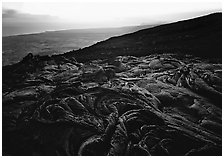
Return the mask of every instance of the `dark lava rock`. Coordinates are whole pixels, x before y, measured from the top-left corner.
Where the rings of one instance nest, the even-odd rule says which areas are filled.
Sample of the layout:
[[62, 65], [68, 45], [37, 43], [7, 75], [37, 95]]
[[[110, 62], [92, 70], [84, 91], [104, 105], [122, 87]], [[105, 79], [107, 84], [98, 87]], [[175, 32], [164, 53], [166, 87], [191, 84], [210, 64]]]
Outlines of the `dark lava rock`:
[[[119, 155], [165, 155], [169, 156], [180, 155], [221, 155], [222, 147], [222, 140], [221, 133], [222, 129], [221, 94], [221, 64], [215, 64], [199, 58], [190, 64], [184, 62], [188, 60], [171, 54], [158, 57], [154, 55], [142, 57], [120, 56], [110, 61], [97, 60], [87, 63], [78, 63], [75, 59], [59, 58], [43, 58], [29, 54], [18, 64], [3, 68], [3, 137], [3, 155]], [[192, 62], [194, 57], [191, 56]]]

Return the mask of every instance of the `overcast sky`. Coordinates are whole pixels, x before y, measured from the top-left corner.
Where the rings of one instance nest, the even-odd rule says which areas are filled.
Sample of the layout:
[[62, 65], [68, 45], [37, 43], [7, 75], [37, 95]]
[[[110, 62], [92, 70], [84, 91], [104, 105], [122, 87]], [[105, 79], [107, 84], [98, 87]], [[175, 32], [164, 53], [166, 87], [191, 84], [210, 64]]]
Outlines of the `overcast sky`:
[[160, 3], [141, 1], [139, 0], [127, 2], [115, 1], [74, 1], [72, 2], [42, 2], [44, 1], [36, 2], [3, 2], [2, 10], [3, 32], [3, 36], [5, 35], [20, 34], [25, 33], [40, 32], [48, 30], [54, 30], [83, 28], [114, 27], [138, 25], [149, 24], [157, 24], [171, 22], [195, 17], [215, 12], [221, 12], [221, 3], [215, 2], [202, 2], [204, 1], [196, 2], [191, 1], [189, 2], [158, 2]]

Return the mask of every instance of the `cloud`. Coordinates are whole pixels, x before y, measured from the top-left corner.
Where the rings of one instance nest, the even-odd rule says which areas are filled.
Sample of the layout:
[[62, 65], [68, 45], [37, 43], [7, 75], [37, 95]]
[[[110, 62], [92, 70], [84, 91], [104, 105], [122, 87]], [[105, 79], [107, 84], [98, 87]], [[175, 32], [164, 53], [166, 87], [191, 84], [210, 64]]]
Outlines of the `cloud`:
[[3, 9], [2, 16], [2, 28], [3, 36], [13, 35], [20, 34], [28, 33], [41, 32], [49, 30], [55, 30], [62, 29], [64, 28], [64, 24], [62, 20], [56, 16], [44, 15], [37, 15], [25, 13], [18, 12], [17, 10], [9, 9]]
[[10, 18], [14, 17], [19, 13], [15, 10], [11, 9], [3, 9], [2, 14], [2, 18]]
[[59, 20], [57, 16], [43, 15], [38, 15], [26, 13], [22, 13], [17, 11], [18, 10], [10, 9], [3, 9], [3, 11], [2, 16], [3, 20], [14, 20], [19, 21], [23, 20], [21, 21], [27, 20], [25, 21], [30, 21], [30, 20], [34, 22], [34, 21], [38, 20], [36, 21], [46, 21], [46, 22], [50, 20], [51, 21], [57, 21]]

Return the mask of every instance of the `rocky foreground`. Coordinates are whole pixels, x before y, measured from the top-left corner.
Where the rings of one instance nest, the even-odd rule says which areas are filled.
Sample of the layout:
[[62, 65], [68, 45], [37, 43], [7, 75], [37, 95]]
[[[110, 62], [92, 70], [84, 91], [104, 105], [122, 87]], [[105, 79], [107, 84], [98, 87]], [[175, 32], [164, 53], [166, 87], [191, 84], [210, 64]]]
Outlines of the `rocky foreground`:
[[56, 58], [34, 56], [30, 53], [20, 63], [3, 68], [3, 103], [2, 107], [3, 115], [3, 155], [222, 155], [222, 123], [221, 116], [222, 100], [221, 96], [222, 74], [222, 67], [221, 62], [213, 62], [187, 55], [183, 56], [170, 54], [152, 55], [143, 57], [121, 56], [109, 59], [80, 63], [73, 58], [68, 59], [64, 57]]

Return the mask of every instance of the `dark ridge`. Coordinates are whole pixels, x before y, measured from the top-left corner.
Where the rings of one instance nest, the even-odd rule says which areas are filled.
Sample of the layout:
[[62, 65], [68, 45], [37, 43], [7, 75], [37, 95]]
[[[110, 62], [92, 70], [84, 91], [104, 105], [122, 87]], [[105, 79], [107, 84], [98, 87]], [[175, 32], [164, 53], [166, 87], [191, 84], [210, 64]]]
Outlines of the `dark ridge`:
[[107, 40], [100, 42], [88, 47], [75, 51], [68, 52], [62, 55], [68, 57], [75, 57], [79, 61], [87, 61], [95, 59], [104, 58], [114, 57], [120, 55], [124, 55], [143, 56], [156, 53], [164, 53], [187, 54], [192, 54], [196, 56], [207, 57], [220, 58], [222, 55], [222, 13], [214, 13], [209, 15], [188, 20], [181, 21], [169, 24], [157, 26], [153, 28], [145, 29], [132, 33], [116, 37], [113, 37]]

